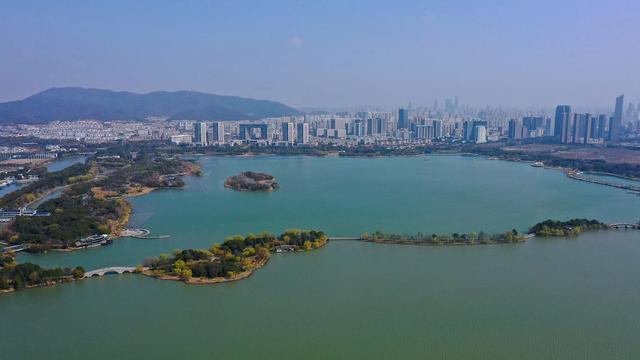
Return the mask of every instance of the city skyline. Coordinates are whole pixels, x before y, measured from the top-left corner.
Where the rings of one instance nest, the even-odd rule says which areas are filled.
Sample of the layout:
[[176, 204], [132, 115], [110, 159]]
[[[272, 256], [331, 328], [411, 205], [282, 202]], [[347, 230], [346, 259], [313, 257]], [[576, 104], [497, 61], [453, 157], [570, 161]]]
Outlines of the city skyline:
[[[457, 95], [466, 104], [473, 106], [553, 107], [560, 102], [576, 107], [608, 107], [611, 98], [625, 92], [632, 101], [640, 92], [640, 84], [630, 75], [636, 68], [638, 37], [633, 35], [639, 3], [627, 0], [599, 1], [588, 4], [577, 1], [507, 2], [495, 0], [478, 5], [459, 1], [403, 2], [399, 4], [368, 6], [331, 2], [321, 5], [279, 1], [268, 5], [212, 3], [181, 4], [165, 2], [153, 2], [94, 4], [24, 2], [0, 5], [0, 43], [7, 55], [0, 59], [0, 101], [18, 100], [52, 86], [81, 86], [144, 92], [159, 90], [192, 90], [280, 101], [299, 108], [314, 107], [403, 106], [410, 102], [417, 105], [430, 105], [436, 98], [442, 107], [446, 99]], [[607, 27], [598, 26], [606, 18]]]

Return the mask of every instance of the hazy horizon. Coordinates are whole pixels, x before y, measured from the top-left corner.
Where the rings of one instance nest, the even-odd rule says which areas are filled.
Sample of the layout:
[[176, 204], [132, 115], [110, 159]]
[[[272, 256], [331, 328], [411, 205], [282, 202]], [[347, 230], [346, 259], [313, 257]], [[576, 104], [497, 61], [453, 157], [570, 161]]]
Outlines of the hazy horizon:
[[321, 4], [292, 1], [275, 1], [267, 3], [187, 2], [147, 1], [131, 2], [117, 1], [102, 3], [26, 1], [0, 4], [0, 84], [0, 102], [18, 100], [52, 87], [76, 86], [138, 92], [189, 90], [279, 101], [298, 108], [351, 108], [365, 105], [393, 107], [405, 104], [431, 105], [436, 98], [442, 108], [445, 98], [458, 96], [464, 105], [547, 108], [563, 103], [576, 107], [611, 108], [616, 95], [625, 94], [627, 103], [640, 101], [638, 66], [640, 38], [637, 33], [639, 2], [630, 0], [594, 1], [589, 4], [577, 0], [553, 1], [521, 1], [489, 0], [479, 4], [461, 0], [413, 1], [392, 4], [376, 1], [342, 3], [334, 1]]

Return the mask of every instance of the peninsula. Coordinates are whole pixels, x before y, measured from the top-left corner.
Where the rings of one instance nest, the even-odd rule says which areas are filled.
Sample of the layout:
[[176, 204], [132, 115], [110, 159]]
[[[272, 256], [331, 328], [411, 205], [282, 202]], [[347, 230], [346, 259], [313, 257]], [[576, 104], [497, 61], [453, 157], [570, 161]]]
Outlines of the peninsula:
[[228, 177], [223, 186], [239, 191], [258, 192], [267, 192], [276, 190], [279, 188], [279, 184], [275, 181], [275, 177], [269, 174], [249, 171], [245, 171], [237, 175]]
[[60, 171], [48, 173], [39, 180], [0, 199], [0, 208], [9, 209], [21, 208], [41, 199], [55, 190], [60, 190], [61, 194], [40, 204], [36, 216], [24, 211], [11, 212], [8, 224], [0, 230], [0, 240], [10, 246], [18, 246], [20, 250], [32, 252], [41, 252], [49, 250], [66, 251], [76, 250], [94, 244], [93, 239], [101, 239], [100, 243], [108, 244], [103, 237], [110, 239], [119, 237], [129, 219], [132, 209], [127, 197], [146, 193], [158, 188], [184, 188], [182, 177], [186, 175], [200, 175], [200, 169], [196, 163], [164, 154], [160, 150], [116, 145], [102, 150], [84, 164], [77, 164]]

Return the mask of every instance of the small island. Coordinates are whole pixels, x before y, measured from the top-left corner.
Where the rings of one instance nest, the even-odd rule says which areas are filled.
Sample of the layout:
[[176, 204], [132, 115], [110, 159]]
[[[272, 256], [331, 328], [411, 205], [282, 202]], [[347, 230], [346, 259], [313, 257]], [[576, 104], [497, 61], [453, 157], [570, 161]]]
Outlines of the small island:
[[209, 250], [199, 249], [175, 250], [171, 256], [163, 254], [156, 258], [146, 260], [143, 266], [139, 266], [139, 270], [145, 275], [154, 277], [163, 280], [172, 280], [181, 281], [191, 284], [211, 284], [239, 280], [249, 277], [253, 272], [266, 264], [272, 252], [280, 253], [285, 252], [308, 251], [322, 247], [327, 243], [328, 238], [322, 231], [290, 229], [278, 236], [265, 232], [256, 235], [250, 234], [245, 237], [237, 236], [226, 238], [222, 244], [215, 244]]
[[237, 175], [228, 177], [224, 183], [224, 187], [233, 189], [238, 191], [257, 192], [267, 192], [276, 190], [279, 188], [279, 184], [275, 181], [275, 177], [269, 174], [249, 171], [245, 171]]

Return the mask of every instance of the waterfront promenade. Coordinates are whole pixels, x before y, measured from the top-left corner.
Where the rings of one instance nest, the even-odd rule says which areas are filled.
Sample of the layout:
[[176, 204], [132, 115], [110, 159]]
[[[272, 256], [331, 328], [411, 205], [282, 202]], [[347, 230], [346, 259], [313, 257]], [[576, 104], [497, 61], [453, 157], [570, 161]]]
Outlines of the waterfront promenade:
[[584, 176], [582, 173], [574, 170], [569, 170], [565, 172], [568, 177], [575, 180], [597, 184], [612, 187], [631, 191], [640, 193], [640, 186], [620, 184], [597, 179]]

